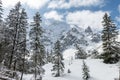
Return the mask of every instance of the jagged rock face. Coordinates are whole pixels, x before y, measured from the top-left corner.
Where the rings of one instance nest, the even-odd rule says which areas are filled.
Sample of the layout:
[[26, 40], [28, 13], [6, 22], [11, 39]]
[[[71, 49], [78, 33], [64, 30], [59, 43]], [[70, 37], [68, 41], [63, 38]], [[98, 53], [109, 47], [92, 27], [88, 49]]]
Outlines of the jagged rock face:
[[100, 34], [93, 34], [92, 37], [91, 41], [97, 43], [101, 40], [101, 38]]
[[75, 25], [73, 26], [75, 27], [70, 28], [70, 26], [64, 23], [60, 23], [56, 25], [53, 25], [49, 27], [44, 28], [45, 34], [44, 32], [43, 38], [44, 39], [42, 39], [45, 46], [50, 49], [51, 48], [53, 48], [54, 44], [57, 40], [58, 39], [59, 39], [61, 43], [61, 47], [63, 51], [64, 50], [71, 47], [74, 47], [75, 44], [77, 44], [81, 46], [82, 47], [90, 47], [88, 46], [92, 43], [97, 43], [101, 40], [100, 35], [99, 33], [94, 33], [91, 28], [92, 27], [89, 27], [86, 29], [85, 30]]
[[83, 33], [76, 28], [75, 27], [73, 28], [66, 33], [67, 34], [63, 36], [65, 37], [62, 36], [61, 43], [62, 43], [62, 47], [65, 48], [63, 50], [71, 46], [74, 46], [76, 44], [80, 44], [84, 46], [87, 46], [88, 44], [86, 40], [85, 41], [85, 37]]
[[[82, 47], [89, 47], [90, 44], [94, 43], [98, 43], [101, 39], [100, 34], [98, 33], [94, 33], [90, 27], [86, 29], [85, 30], [80, 28], [76, 26], [72, 28], [67, 32], [67, 33], [60, 38], [61, 40], [62, 45], [63, 49], [63, 50], [67, 48], [72, 47], [76, 44], [77, 44]], [[87, 31], [89, 32], [86, 32]]]
[[93, 33], [93, 32], [90, 26], [89, 26], [85, 29], [85, 33], [89, 35], [92, 35]]

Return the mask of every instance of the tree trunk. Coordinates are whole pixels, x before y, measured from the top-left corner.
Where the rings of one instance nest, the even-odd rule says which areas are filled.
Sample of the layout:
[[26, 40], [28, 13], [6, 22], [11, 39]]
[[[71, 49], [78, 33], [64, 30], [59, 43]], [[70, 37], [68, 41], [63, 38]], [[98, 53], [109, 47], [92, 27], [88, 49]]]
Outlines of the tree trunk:
[[58, 72], [57, 76], [60, 76], [60, 67], [59, 69], [60, 65], [60, 56], [58, 54]]
[[[16, 62], [18, 61], [15, 60], [13, 68], [14, 72], [16, 69]], [[13, 72], [13, 78], [14, 78], [16, 74]]]
[[11, 66], [13, 58], [15, 51], [16, 41], [18, 29], [17, 28], [18, 24], [16, 24], [15, 29], [14, 37], [13, 41], [13, 45], [11, 54], [10, 58], [9, 69], [11, 69]]
[[35, 80], [36, 80], [37, 74], [36, 65], [37, 67], [37, 56], [35, 54]]
[[25, 64], [25, 59], [23, 59], [23, 63], [22, 72], [20, 80], [22, 80], [24, 71], [24, 64], [25, 66], [24, 62]]

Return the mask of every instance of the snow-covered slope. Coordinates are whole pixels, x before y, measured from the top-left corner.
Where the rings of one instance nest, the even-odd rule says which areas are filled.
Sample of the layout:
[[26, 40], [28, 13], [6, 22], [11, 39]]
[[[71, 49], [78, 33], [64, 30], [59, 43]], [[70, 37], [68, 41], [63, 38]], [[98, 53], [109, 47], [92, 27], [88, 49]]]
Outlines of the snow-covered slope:
[[[102, 60], [92, 59], [89, 59], [85, 60], [87, 65], [89, 68], [91, 79], [89, 80], [114, 80], [114, 78], [118, 78], [118, 70], [119, 72], [117, 65], [118, 64], [113, 64], [111, 65], [102, 63]], [[65, 66], [65, 70], [64, 74], [60, 77], [54, 77], [50, 74], [52, 74], [51, 70], [52, 68], [52, 64], [50, 63], [44, 66], [44, 67], [46, 71], [44, 77], [43, 75], [43, 80], [83, 80], [82, 77], [82, 60], [73, 60], [71, 65], [69, 65], [69, 60], [66, 60], [64, 61], [66, 65]], [[33, 75], [24, 75], [25, 80], [32, 80], [34, 79], [30, 79], [33, 78]], [[71, 70], [71, 73], [67, 73], [68, 68], [69, 69]]]
[[69, 49], [68, 49], [63, 52], [63, 56], [64, 54], [63, 58], [69, 60], [72, 58], [75, 59], [75, 54], [77, 50], [75, 49], [71, 49], [73, 48]]

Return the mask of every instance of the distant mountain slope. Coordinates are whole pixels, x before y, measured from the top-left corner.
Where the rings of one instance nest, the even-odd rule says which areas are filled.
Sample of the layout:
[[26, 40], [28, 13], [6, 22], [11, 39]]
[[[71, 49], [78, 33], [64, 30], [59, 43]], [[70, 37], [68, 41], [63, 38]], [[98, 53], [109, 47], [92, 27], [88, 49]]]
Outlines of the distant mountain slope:
[[43, 36], [42, 41], [46, 47], [46, 49], [51, 50], [52, 47], [53, 49], [54, 43], [58, 40], [60, 40], [61, 44], [62, 51], [66, 49], [71, 48], [71, 47], [74, 48], [74, 45], [77, 44], [82, 47], [85, 48], [85, 49], [88, 53], [89, 49], [95, 48], [94, 46], [100, 43], [101, 39], [101, 33], [95, 33], [89, 25], [88, 28], [85, 29], [85, 30], [79, 27], [80, 26], [72, 25], [72, 26], [67, 24], [63, 22], [57, 22], [51, 21], [51, 24], [50, 22], [46, 22], [50, 24], [44, 24], [43, 29], [44, 29], [44, 33]]

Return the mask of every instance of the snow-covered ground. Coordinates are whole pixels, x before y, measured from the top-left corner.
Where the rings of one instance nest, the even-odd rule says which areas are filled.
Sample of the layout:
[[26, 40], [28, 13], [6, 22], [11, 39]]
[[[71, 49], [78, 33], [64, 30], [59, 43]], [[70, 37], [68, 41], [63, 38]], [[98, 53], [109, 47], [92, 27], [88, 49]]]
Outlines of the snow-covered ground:
[[[117, 64], [112, 65], [110, 64], [106, 64], [102, 63], [102, 60], [92, 59], [88, 59], [86, 60], [85, 60], [87, 64], [89, 67], [91, 78], [90, 80], [114, 80], [114, 78], [118, 77], [118, 69]], [[66, 67], [65, 65], [66, 69], [65, 67], [65, 73], [60, 77], [55, 77], [51, 76], [52, 72], [51, 73], [52, 65], [53, 64], [48, 64], [43, 67], [46, 69], [46, 73], [44, 77], [43, 76], [43, 80], [82, 80], [82, 60], [73, 60], [71, 65], [69, 67], [69, 61], [67, 60], [65, 61]], [[71, 71], [71, 73], [67, 73], [68, 67]]]
[[[82, 60], [78, 59], [77, 60], [73, 58], [73, 60], [70, 60], [70, 57], [74, 55], [75, 50], [70, 49], [70, 50], [64, 52], [64, 56], [65, 60], [64, 61], [65, 65], [65, 69], [64, 74], [60, 77], [53, 77], [52, 74], [51, 70], [52, 68], [52, 64], [50, 63], [45, 65], [44, 68], [46, 71], [44, 77], [43, 75], [43, 80], [83, 80], [82, 77]], [[91, 78], [90, 80], [115, 80], [113, 79], [118, 78], [119, 75], [118, 64], [105, 64], [101, 61], [103, 60], [97, 59], [91, 59], [89, 58], [85, 60], [86, 63], [89, 68], [90, 72], [89, 71]], [[33, 80], [32, 77], [33, 79], [33, 75], [24, 75], [25, 80]], [[71, 70], [71, 73], [67, 73], [68, 68], [69, 69]], [[73, 63], [70, 65], [68, 64]]]
[[[94, 59], [88, 59], [86, 60], [85, 60], [87, 65], [89, 66], [90, 73], [91, 79], [89, 80], [115, 80], [113, 79], [118, 77], [118, 70], [119, 72], [117, 65], [118, 64], [106, 64], [102, 63], [102, 60]], [[66, 60], [64, 61], [66, 65], [65, 64], [65, 69], [64, 74], [60, 77], [54, 77], [50, 74], [52, 74], [51, 70], [52, 68], [52, 64], [50, 63], [45, 65], [44, 67], [46, 71], [44, 77], [43, 75], [43, 80], [82, 80], [82, 60], [73, 60], [71, 65], [69, 65], [69, 60]], [[34, 75], [24, 75], [24, 78], [27, 78], [24, 80], [32, 80], [33, 76]], [[67, 73], [68, 68], [69, 69], [71, 70], [71, 73]]]

